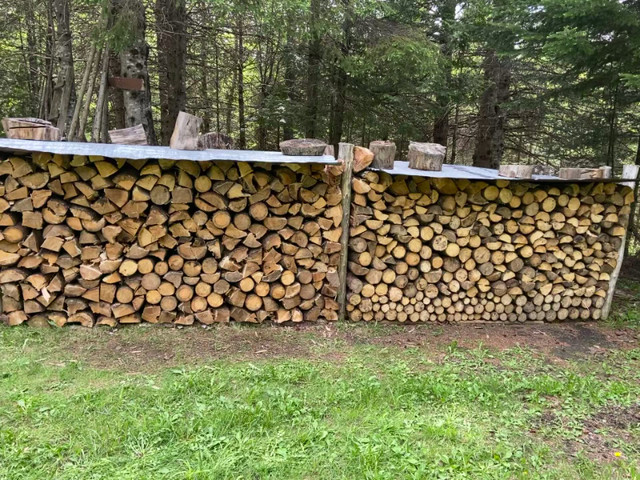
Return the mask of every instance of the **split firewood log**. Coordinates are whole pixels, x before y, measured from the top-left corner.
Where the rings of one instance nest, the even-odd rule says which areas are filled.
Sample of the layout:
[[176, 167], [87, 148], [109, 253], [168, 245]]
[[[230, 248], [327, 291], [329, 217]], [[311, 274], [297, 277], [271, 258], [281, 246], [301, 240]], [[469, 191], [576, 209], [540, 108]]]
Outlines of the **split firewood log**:
[[626, 230], [633, 194], [629, 187], [613, 183], [539, 184], [501, 180], [491, 182], [398, 176], [376, 171], [366, 171], [353, 179], [354, 199], [351, 212], [346, 311], [351, 320], [389, 320], [403, 322], [434, 321], [554, 321], [601, 318], [612, 275], [620, 260], [619, 253]]
[[35, 154], [0, 161], [0, 268], [0, 289], [3, 295], [2, 320], [12, 325], [44, 319], [61, 327], [67, 323], [114, 327], [120, 324], [145, 322], [183, 325], [240, 321], [255, 322], [282, 321], [288, 311], [290, 321], [338, 320], [337, 281], [342, 195], [340, 187], [330, 182], [321, 164], [295, 164], [283, 166], [226, 162], [180, 162], [169, 160], [125, 160], [97, 157]]

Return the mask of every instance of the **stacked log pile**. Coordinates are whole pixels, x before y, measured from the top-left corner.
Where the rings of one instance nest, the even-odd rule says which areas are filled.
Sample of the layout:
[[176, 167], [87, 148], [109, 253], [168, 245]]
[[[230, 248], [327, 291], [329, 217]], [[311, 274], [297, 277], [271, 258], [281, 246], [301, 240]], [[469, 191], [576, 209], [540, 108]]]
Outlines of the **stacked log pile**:
[[442, 321], [552, 321], [570, 319], [597, 319], [601, 317], [611, 275], [618, 261], [619, 250], [625, 234], [633, 193], [630, 188], [612, 183], [559, 184], [535, 184], [502, 180], [491, 182], [398, 176], [391, 176], [383, 172], [368, 171], [353, 180], [353, 200], [350, 229], [347, 311], [351, 320]]
[[319, 165], [274, 166], [267, 164], [112, 159], [99, 157], [67, 156], [34, 153], [28, 157], [12, 157], [0, 162], [0, 288], [2, 295], [2, 319], [12, 326], [27, 321], [111, 326], [139, 322], [187, 324], [238, 321], [244, 322], [338, 320], [337, 293], [342, 211], [340, 189]]

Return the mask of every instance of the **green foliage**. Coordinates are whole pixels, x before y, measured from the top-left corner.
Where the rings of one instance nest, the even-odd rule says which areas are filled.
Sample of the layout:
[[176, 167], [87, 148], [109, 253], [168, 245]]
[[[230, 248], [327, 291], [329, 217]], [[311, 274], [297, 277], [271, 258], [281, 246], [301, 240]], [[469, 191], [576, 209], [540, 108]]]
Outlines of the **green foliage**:
[[[205, 118], [207, 125], [238, 139], [239, 126], [237, 73], [240, 64], [243, 72], [247, 146], [274, 149], [286, 133], [301, 137], [309, 120], [310, 42], [316, 37], [320, 43], [318, 84], [317, 137], [328, 139], [338, 105], [344, 101], [343, 140], [364, 144], [383, 137], [395, 140], [403, 153], [409, 140], [432, 140], [435, 122], [448, 119], [450, 156], [456, 135], [456, 162], [469, 162], [475, 143], [479, 99], [486, 86], [481, 62], [487, 51], [496, 51], [512, 70], [509, 98], [500, 108], [507, 113], [504, 161], [548, 164], [554, 166], [612, 163], [616, 167], [634, 160], [638, 142], [640, 118], [640, 3], [636, 0], [543, 0], [536, 2], [521, 0], [430, 0], [426, 2], [354, 0], [314, 0], [315, 12], [309, 0], [232, 1], [228, 0], [187, 1], [187, 110]], [[37, 116], [49, 68], [47, 47], [48, 13], [46, 1], [18, 0], [6, 8], [0, 21], [0, 115]], [[90, 44], [107, 45], [115, 54], [131, 47], [143, 25], [136, 12], [146, 8], [146, 40], [150, 46], [149, 75], [155, 124], [159, 124], [159, 70], [154, 2], [117, 0], [117, 10], [109, 0], [83, 0], [71, 3], [71, 19], [76, 85], [80, 85]], [[243, 57], [239, 58], [236, 43], [240, 26], [243, 31]]]

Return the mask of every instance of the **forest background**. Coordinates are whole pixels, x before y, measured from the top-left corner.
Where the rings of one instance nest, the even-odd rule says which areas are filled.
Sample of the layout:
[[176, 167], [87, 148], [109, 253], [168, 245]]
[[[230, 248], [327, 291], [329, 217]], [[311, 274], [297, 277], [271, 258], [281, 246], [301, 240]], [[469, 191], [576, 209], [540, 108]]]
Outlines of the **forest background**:
[[[547, 167], [611, 165], [616, 175], [625, 163], [640, 163], [640, 0], [424, 0], [14, 0], [5, 0], [0, 19], [0, 116], [30, 116], [52, 120], [69, 140], [108, 141], [107, 130], [143, 124], [150, 144], [168, 144], [178, 112], [183, 110], [203, 118], [203, 130], [229, 135], [236, 149], [276, 150], [281, 140], [302, 136], [367, 145], [373, 139], [392, 139], [404, 154], [410, 141], [433, 141], [447, 146], [447, 163], [495, 167], [501, 163], [535, 164]], [[143, 90], [128, 90], [111, 86], [115, 77], [143, 79]], [[632, 227], [632, 241], [640, 237]]]

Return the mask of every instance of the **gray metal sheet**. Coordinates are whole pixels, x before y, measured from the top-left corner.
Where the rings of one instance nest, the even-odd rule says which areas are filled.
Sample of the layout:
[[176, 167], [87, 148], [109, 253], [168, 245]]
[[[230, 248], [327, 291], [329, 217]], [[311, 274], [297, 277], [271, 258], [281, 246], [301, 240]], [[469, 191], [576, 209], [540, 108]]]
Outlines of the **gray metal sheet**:
[[285, 156], [281, 152], [267, 151], [237, 150], [223, 150], [213, 149], [198, 151], [179, 150], [164, 146], [140, 146], [94, 143], [23, 140], [0, 138], [0, 151], [11, 152], [39, 152], [68, 155], [93, 155], [114, 158], [135, 159], [159, 159], [205, 161], [213, 161], [256, 162], [282, 164], [302, 164], [306, 163], [325, 164], [338, 164], [332, 155], [314, 156]]
[[555, 176], [545, 175], [535, 175], [530, 179], [511, 178], [500, 176], [498, 170], [471, 166], [461, 165], [443, 164], [441, 171], [427, 171], [414, 169], [410, 168], [408, 162], [404, 161], [395, 161], [393, 169], [380, 169], [372, 168], [372, 170], [378, 170], [383, 171], [392, 175], [400, 175], [436, 178], [445, 178], [493, 181], [500, 180], [539, 182], [559, 182], [564, 183], [597, 182], [601, 181], [608, 182], [615, 182], [622, 181], [622, 179], [598, 179], [576, 180], [566, 180]]

